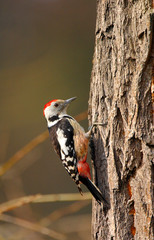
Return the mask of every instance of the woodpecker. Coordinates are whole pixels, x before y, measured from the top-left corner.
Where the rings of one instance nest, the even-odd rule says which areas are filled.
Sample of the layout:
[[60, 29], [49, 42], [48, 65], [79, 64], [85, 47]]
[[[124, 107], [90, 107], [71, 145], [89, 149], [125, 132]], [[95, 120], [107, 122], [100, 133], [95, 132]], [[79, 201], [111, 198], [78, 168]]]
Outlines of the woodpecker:
[[76, 184], [80, 193], [82, 194], [82, 190], [79, 183], [83, 183], [89, 190], [97, 201], [97, 202], [101, 203], [102, 202], [107, 203], [102, 194], [95, 184], [91, 181], [90, 168], [87, 162], [86, 162], [88, 150], [88, 143], [92, 132], [92, 128], [86, 133], [80, 125], [74, 118], [67, 114], [67, 108], [71, 102], [77, 98], [75, 97], [65, 100], [58, 99], [52, 100], [44, 105], [43, 113], [46, 119], [49, 132], [50, 139], [55, 151], [60, 158], [63, 165], [73, 180]]

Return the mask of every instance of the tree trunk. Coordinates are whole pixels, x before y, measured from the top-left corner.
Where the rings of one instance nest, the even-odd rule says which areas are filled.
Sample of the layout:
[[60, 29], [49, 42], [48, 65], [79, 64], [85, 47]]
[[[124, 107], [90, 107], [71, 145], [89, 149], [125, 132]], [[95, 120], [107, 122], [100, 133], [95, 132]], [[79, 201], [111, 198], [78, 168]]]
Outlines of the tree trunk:
[[152, 41], [153, 22], [152, 5], [152, 0], [97, 0], [97, 8], [95, 50], [94, 54], [92, 76], [90, 89], [89, 108], [89, 115], [90, 125], [94, 120], [96, 113], [98, 114], [97, 122], [103, 123], [103, 126], [98, 125], [95, 129], [93, 138], [94, 150], [92, 156], [95, 168], [94, 178], [99, 187], [110, 204], [110, 208], [104, 208], [93, 200], [92, 226], [92, 231], [93, 239], [100, 240], [129, 240], [131, 239], [150, 240], [154, 239], [153, 232], [152, 203], [153, 205], [152, 183], [154, 176], [154, 172], [152, 172], [152, 152], [154, 145], [152, 141], [152, 72], [153, 62], [152, 49], [154, 49], [154, 41]]

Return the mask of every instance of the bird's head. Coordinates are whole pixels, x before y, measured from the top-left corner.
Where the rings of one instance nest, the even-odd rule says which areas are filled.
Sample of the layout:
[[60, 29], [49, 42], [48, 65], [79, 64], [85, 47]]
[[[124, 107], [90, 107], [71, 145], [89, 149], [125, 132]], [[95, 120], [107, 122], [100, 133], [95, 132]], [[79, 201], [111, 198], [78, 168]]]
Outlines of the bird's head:
[[58, 99], [52, 100], [46, 104], [45, 105], [43, 111], [43, 113], [48, 123], [49, 121], [50, 123], [51, 119], [54, 119], [54, 117], [63, 117], [61, 116], [66, 115], [67, 108], [70, 103], [77, 98], [75, 97], [65, 100]]

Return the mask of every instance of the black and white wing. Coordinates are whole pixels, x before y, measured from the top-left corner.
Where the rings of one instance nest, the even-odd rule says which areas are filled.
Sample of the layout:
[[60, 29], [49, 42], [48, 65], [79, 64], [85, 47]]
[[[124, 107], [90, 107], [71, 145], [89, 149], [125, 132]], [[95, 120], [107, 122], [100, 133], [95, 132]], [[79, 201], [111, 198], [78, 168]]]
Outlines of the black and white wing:
[[73, 128], [70, 123], [68, 119], [64, 118], [61, 119], [61, 120], [56, 123], [58, 124], [56, 124], [50, 128], [49, 129], [50, 138], [54, 147], [55, 150], [59, 156], [62, 162], [62, 163], [66, 170], [75, 182], [77, 185], [80, 192], [82, 192], [79, 181], [79, 175], [77, 167], [77, 159], [75, 151], [74, 144], [73, 136], [74, 132]]

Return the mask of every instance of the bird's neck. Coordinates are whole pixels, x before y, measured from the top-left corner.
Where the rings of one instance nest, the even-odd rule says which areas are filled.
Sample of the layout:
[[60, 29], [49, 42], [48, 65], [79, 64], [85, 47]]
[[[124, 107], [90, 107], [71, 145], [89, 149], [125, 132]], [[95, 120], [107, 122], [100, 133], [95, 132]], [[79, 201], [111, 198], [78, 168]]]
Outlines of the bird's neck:
[[49, 118], [49, 120], [47, 120], [47, 122], [48, 128], [49, 128], [57, 124], [61, 119], [66, 118], [67, 118], [71, 119], [69, 118], [74, 119], [66, 113], [62, 113], [58, 115], [55, 115]]

